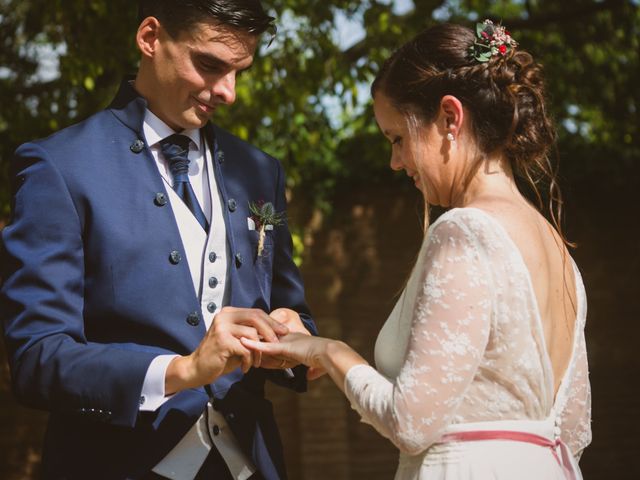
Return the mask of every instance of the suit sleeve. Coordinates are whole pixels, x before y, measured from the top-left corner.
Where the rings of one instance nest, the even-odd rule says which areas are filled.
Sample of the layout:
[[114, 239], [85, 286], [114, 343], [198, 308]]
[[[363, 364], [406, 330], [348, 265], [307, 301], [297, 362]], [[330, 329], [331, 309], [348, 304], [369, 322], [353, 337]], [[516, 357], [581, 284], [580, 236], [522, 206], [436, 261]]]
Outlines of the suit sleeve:
[[[285, 217], [284, 224], [275, 228], [275, 243], [271, 300], [272, 311], [278, 308], [289, 308], [299, 313], [304, 325], [313, 335], [317, 335], [317, 329], [305, 300], [303, 282], [299, 271], [293, 260], [293, 245], [291, 235], [286, 217], [285, 177], [283, 169], [279, 162], [276, 162], [278, 167], [278, 177], [275, 208], [277, 212], [283, 212]], [[276, 383], [302, 392], [306, 390], [306, 374], [307, 368], [303, 366], [294, 367], [294, 378], [287, 378], [282, 371], [270, 371], [270, 379]]]
[[15, 394], [20, 401], [30, 406], [56, 412], [67, 412], [122, 426], [134, 426], [137, 417], [141, 389], [148, 366], [156, 354], [89, 342], [85, 336], [83, 314], [85, 282], [83, 243], [83, 220], [79, 214], [67, 183], [45, 150], [37, 144], [26, 144], [19, 148], [14, 159], [12, 179], [14, 183], [12, 219], [2, 232], [1, 264], [3, 282], [0, 292], [0, 307]]

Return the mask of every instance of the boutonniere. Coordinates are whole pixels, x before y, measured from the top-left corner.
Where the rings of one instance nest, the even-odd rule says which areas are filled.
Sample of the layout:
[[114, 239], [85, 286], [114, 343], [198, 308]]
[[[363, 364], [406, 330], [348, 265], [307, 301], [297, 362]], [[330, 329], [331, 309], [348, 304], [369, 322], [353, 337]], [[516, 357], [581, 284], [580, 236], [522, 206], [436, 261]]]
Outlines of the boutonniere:
[[259, 240], [258, 244], [257, 255], [261, 257], [264, 247], [264, 242], [266, 234], [266, 230], [270, 230], [279, 225], [284, 221], [284, 216], [282, 212], [276, 212], [274, 205], [270, 202], [259, 201], [255, 203], [251, 202], [249, 205], [249, 209], [252, 215], [251, 218], [255, 224], [255, 228], [259, 231]]

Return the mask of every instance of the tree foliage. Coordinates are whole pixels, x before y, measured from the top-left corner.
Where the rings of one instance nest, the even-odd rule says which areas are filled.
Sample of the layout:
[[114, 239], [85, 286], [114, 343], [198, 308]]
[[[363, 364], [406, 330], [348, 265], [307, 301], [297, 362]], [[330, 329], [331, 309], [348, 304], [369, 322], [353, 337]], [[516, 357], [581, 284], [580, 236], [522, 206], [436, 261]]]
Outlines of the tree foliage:
[[[572, 173], [591, 172], [622, 178], [630, 174], [637, 176], [640, 147], [639, 136], [640, 78], [640, 16], [637, 0], [445, 0], [415, 0], [409, 12], [399, 13], [387, 0], [275, 0], [262, 2], [279, 20], [279, 31], [271, 43], [265, 38], [253, 67], [238, 83], [238, 103], [220, 114], [215, 121], [284, 161], [292, 192], [304, 192], [317, 206], [328, 207], [332, 192], [341, 185], [378, 181], [387, 167], [388, 147], [377, 131], [366, 92], [374, 74], [393, 49], [424, 28], [438, 22], [451, 21], [472, 25], [476, 20], [487, 17], [504, 22], [521, 45], [545, 65], [551, 100], [550, 106], [559, 126], [561, 159]], [[0, 216], [8, 214], [8, 164], [12, 153], [21, 142], [43, 136], [82, 119], [108, 104], [123, 75], [135, 73], [138, 56], [133, 40], [137, 24], [135, 3], [130, 0], [0, 0]], [[338, 41], [335, 31], [339, 18], [363, 26], [364, 38], [346, 48]]]

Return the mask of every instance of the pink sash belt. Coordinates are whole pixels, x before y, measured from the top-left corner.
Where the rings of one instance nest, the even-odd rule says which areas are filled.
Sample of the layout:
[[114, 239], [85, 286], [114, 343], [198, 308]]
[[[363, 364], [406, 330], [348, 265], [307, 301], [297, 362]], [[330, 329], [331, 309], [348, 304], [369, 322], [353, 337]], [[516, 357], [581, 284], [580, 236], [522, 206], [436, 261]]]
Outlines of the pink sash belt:
[[[576, 480], [576, 476], [570, 456], [568, 448], [559, 438], [554, 441], [548, 439], [542, 436], [531, 433], [505, 430], [481, 430], [477, 431], [456, 432], [445, 434], [440, 441], [441, 443], [451, 442], [493, 440], [502, 440], [523, 442], [545, 447], [550, 449], [556, 460], [563, 470], [564, 475], [567, 480]], [[560, 449], [560, 455], [557, 453]]]

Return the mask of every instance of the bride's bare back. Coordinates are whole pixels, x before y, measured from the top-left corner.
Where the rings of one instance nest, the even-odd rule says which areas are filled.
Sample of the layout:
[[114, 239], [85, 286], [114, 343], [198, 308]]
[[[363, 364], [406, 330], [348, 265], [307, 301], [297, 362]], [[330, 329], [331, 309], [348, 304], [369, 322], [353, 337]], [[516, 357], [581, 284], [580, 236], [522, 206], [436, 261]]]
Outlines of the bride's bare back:
[[482, 209], [499, 221], [513, 241], [520, 252], [527, 267], [536, 297], [544, 333], [545, 344], [554, 373], [554, 393], [557, 393], [571, 358], [576, 318], [576, 292], [575, 277], [572, 264], [565, 246], [559, 234], [535, 208], [520, 198], [482, 197], [467, 206]]

